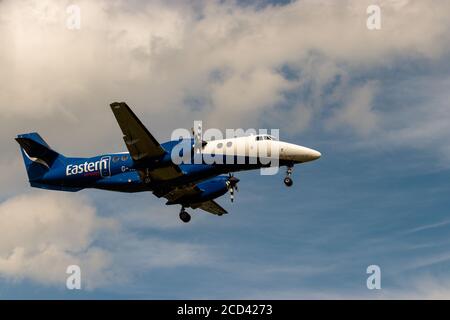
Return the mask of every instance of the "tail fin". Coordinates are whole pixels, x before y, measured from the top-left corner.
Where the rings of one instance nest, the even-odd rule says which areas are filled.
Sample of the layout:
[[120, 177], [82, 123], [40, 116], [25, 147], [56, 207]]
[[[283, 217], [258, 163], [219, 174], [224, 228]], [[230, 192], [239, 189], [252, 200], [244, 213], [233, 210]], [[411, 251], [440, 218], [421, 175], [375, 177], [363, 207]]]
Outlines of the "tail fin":
[[64, 157], [55, 151], [50, 148], [48, 144], [44, 141], [38, 133], [29, 133], [20, 135], [15, 139], [21, 147], [23, 157], [27, 171], [29, 179], [29, 181], [36, 181], [40, 179], [53, 165], [58, 157]]

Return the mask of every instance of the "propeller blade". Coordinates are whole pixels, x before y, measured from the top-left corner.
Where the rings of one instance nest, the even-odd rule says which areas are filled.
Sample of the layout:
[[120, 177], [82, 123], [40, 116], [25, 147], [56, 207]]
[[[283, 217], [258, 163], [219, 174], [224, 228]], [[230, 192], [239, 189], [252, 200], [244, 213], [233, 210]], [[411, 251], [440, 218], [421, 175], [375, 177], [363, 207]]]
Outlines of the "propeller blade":
[[227, 185], [230, 193], [230, 196], [231, 202], [234, 202], [234, 192], [235, 190], [238, 191], [237, 184], [240, 180], [230, 173], [229, 172], [229, 177], [227, 181]]

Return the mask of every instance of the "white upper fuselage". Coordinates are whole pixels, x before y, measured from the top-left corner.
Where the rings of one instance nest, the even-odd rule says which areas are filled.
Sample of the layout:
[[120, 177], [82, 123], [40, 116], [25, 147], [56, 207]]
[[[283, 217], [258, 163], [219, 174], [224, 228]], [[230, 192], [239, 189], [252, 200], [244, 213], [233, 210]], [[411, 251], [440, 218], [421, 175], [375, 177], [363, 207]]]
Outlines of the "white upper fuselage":
[[231, 156], [250, 157], [267, 157], [278, 158], [279, 160], [290, 161], [297, 163], [312, 161], [320, 158], [321, 153], [313, 149], [281, 141], [275, 140], [275, 138], [269, 135], [250, 135], [252, 136], [239, 137], [219, 140], [207, 141], [207, 143], [202, 149], [202, 154], [211, 154]]

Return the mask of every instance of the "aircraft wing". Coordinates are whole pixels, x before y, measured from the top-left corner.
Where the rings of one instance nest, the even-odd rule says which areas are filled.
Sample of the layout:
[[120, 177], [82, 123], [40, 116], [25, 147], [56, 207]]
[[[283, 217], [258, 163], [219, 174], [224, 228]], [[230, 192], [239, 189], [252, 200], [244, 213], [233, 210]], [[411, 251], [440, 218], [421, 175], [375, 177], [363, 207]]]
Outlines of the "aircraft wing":
[[[165, 151], [156, 139], [151, 134], [129, 107], [125, 102], [115, 102], [110, 105], [118, 123], [123, 133], [123, 138], [133, 160], [139, 163], [154, 159], [164, 155]], [[147, 173], [154, 180], [159, 181], [169, 180], [177, 177], [182, 176], [182, 171], [177, 165], [172, 164], [167, 166], [157, 168]], [[146, 173], [141, 173], [141, 176], [145, 175]]]
[[163, 197], [167, 199], [168, 200], [166, 204], [169, 205], [179, 203], [182, 198], [186, 198], [196, 196], [196, 195], [201, 193], [201, 189], [198, 186], [194, 185], [183, 185], [185, 186], [176, 187], [169, 190], [162, 189], [158, 189], [153, 192], [157, 197]]
[[[198, 186], [194, 185], [186, 185], [186, 186], [174, 188], [169, 192], [155, 191], [154, 194], [159, 197], [164, 197], [168, 200], [167, 205], [174, 204], [182, 202], [182, 198], [189, 198], [201, 193], [202, 191]], [[207, 212], [218, 215], [227, 214], [228, 212], [213, 200], [209, 200], [204, 202], [189, 204], [191, 208], [195, 209], [199, 208]]]
[[[125, 102], [115, 102], [110, 105], [112, 110], [123, 133], [123, 138], [133, 160], [137, 162], [142, 162], [151, 161], [158, 157], [162, 157], [166, 152], [133, 112]], [[164, 197], [168, 199], [167, 204], [173, 204], [183, 202], [183, 198], [193, 197], [203, 191], [199, 187], [193, 184], [168, 189], [164, 188], [158, 189], [153, 192], [157, 197]], [[148, 174], [152, 180], [159, 181], [169, 180], [183, 175], [181, 169], [176, 165], [172, 163], [161, 167], [158, 167], [147, 172], [143, 169], [140, 173], [143, 178]], [[199, 208], [210, 213], [220, 215], [228, 212], [224, 209], [213, 200], [209, 200], [201, 203], [189, 204], [193, 209]]]
[[121, 103], [115, 102], [110, 105], [124, 136], [123, 138], [133, 160], [138, 161], [148, 158], [153, 158], [163, 156], [165, 152], [164, 150], [158, 142], [150, 133], [133, 112], [126, 103], [122, 102]]

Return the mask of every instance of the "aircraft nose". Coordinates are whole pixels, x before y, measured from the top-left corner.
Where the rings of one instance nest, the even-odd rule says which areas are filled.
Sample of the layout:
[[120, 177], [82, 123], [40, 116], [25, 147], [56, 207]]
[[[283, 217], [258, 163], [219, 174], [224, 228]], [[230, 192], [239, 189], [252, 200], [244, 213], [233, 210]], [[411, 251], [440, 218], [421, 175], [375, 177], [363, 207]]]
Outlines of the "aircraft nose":
[[313, 161], [318, 159], [321, 157], [321, 153], [319, 151], [309, 148], [304, 148], [302, 153], [305, 161]]
[[320, 158], [321, 157], [321, 153], [319, 151], [312, 149], [310, 149], [309, 155], [312, 160], [315, 160]]
[[316, 160], [321, 157], [321, 153], [318, 151], [313, 149], [298, 145], [290, 144], [282, 144], [280, 151], [280, 155], [283, 160], [290, 160], [297, 161], [301, 163], [303, 162], [307, 162]]

